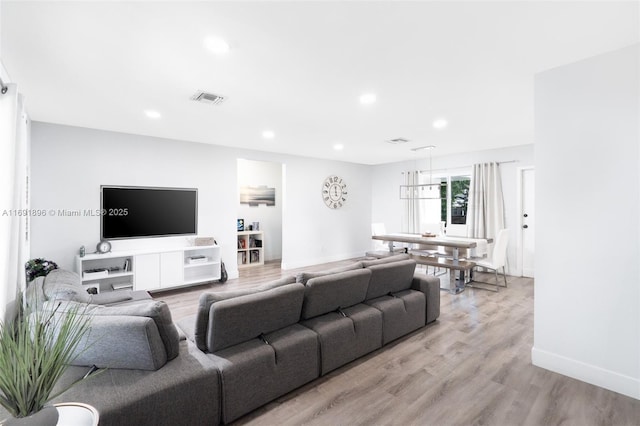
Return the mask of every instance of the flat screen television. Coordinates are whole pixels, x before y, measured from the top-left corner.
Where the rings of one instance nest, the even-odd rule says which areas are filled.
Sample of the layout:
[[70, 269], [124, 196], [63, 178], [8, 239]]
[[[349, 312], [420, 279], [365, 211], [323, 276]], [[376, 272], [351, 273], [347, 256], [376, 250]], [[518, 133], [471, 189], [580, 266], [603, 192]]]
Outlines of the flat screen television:
[[185, 235], [197, 235], [197, 189], [193, 188], [128, 187], [122, 186], [108, 186], [102, 185], [101, 190], [101, 239], [107, 240]]

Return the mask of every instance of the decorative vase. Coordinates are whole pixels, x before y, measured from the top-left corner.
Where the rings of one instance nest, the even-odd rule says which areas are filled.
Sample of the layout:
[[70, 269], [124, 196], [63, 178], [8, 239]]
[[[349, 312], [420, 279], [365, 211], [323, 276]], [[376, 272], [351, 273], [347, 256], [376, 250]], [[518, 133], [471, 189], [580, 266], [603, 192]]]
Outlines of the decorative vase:
[[29, 416], [20, 418], [10, 417], [0, 422], [0, 426], [56, 426], [58, 421], [59, 414], [55, 406], [51, 406], [47, 405], [37, 412]]

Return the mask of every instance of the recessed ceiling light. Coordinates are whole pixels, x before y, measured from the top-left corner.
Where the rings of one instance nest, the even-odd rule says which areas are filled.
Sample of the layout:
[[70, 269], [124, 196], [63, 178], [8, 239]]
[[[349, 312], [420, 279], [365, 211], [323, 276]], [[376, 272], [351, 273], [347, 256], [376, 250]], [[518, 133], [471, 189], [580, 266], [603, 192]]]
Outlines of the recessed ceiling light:
[[440, 118], [433, 121], [432, 126], [436, 129], [443, 129], [447, 127], [448, 126], [448, 122], [447, 120], [443, 118]]
[[361, 95], [359, 99], [361, 104], [366, 105], [375, 103], [377, 98], [375, 94], [373, 93], [367, 93], [362, 95]]
[[275, 133], [273, 131], [269, 130], [266, 130], [262, 132], [262, 134], [263, 138], [268, 139], [272, 139], [275, 137]]
[[344, 149], [344, 145], [339, 143], [338, 144], [334, 144], [333, 149], [337, 151], [342, 151]]
[[221, 55], [222, 54], [226, 54], [229, 50], [229, 45], [224, 39], [217, 37], [206, 37], [203, 42], [204, 47], [211, 51], [212, 53]]
[[161, 118], [161, 114], [157, 111], [153, 110], [145, 110], [144, 112], [147, 117], [153, 119], [157, 119]]

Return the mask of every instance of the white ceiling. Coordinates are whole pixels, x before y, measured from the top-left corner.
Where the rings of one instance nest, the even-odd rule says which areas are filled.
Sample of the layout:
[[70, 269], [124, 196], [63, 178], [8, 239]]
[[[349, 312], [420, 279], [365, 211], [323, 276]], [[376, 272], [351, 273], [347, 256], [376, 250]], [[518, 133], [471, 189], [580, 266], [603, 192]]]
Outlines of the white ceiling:
[[[348, 1], [292, 2], [31, 2], [1, 1], [0, 56], [13, 81], [27, 97], [28, 110], [33, 120], [367, 164], [377, 164], [416, 158], [411, 148], [432, 144], [437, 146], [433, 156], [533, 143], [533, 81], [535, 73], [629, 45], [640, 41], [638, 2], [574, 2], [451, 2]], [[213, 35], [225, 38], [231, 47], [225, 56], [215, 56], [203, 47], [203, 38]], [[200, 88], [227, 97], [224, 103], [216, 106], [194, 103], [189, 97]], [[367, 91], [378, 95], [375, 105], [360, 105], [359, 96]], [[446, 130], [436, 130], [430, 125], [437, 117], [446, 117], [450, 124]], [[383, 141], [400, 136], [412, 140], [406, 145], [390, 145]], [[160, 111], [162, 119], [151, 120], [142, 112], [149, 109]], [[267, 128], [276, 133], [272, 141], [261, 138]], [[338, 142], [345, 146], [339, 153], [331, 148]]]

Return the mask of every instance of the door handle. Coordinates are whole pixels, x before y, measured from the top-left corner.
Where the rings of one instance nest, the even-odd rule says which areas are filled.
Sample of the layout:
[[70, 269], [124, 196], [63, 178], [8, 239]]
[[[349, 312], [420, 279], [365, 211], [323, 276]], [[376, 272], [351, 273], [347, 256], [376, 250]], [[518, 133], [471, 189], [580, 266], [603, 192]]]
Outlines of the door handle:
[[526, 224], [522, 226], [523, 229], [527, 229], [528, 228], [528, 224], [527, 226]]

